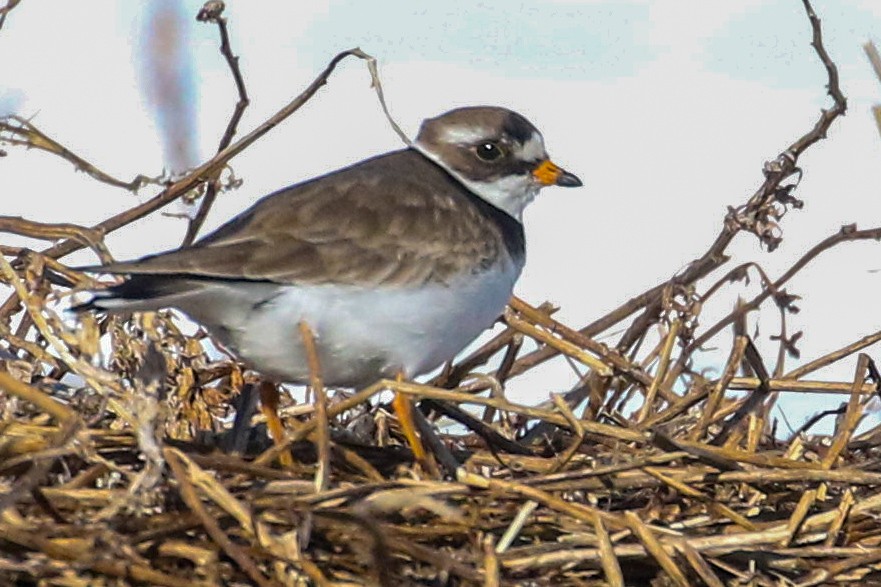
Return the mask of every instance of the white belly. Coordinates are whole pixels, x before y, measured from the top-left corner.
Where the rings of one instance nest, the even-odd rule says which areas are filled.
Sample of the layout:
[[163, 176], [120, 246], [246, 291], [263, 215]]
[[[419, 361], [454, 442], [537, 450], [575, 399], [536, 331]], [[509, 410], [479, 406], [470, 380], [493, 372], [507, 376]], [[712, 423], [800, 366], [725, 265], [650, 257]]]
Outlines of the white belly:
[[[453, 357], [493, 323], [509, 299], [521, 268], [507, 262], [497, 270], [469, 276], [448, 285], [434, 284], [415, 289], [385, 287], [372, 289], [331, 285], [301, 287], [251, 283], [243, 288], [220, 285], [206, 296], [198, 296], [179, 306], [206, 327], [241, 359], [260, 372], [286, 382], [305, 382], [309, 375], [298, 326], [304, 320], [316, 335], [322, 377], [330, 386], [359, 386], [369, 384], [381, 377], [391, 377], [400, 372], [412, 377], [432, 370]], [[215, 303], [224, 297], [227, 303]]]

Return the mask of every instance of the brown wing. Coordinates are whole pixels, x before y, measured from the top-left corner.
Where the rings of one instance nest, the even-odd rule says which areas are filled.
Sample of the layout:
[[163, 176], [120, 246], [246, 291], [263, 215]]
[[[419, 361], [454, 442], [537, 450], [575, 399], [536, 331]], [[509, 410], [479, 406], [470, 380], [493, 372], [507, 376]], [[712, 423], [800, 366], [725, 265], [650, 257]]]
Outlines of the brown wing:
[[478, 270], [504, 251], [502, 227], [485, 208], [457, 182], [417, 152], [406, 150], [391, 153], [317, 179], [285, 189], [267, 197], [191, 247], [104, 267], [100, 271], [134, 274], [171, 274], [303, 284], [419, 284], [434, 281], [444, 282], [456, 272]]

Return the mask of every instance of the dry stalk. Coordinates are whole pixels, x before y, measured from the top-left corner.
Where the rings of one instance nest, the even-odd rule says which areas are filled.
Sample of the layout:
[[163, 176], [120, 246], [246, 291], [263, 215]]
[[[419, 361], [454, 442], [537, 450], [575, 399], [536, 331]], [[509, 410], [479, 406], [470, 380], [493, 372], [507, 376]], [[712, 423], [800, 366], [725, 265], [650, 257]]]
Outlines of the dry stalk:
[[[88, 319], [75, 329], [55, 314], [54, 302], [90, 279], [56, 259], [86, 246], [107, 257], [102, 237], [194, 190], [205, 190], [200, 209], [185, 238], [191, 241], [223, 186], [219, 178], [227, 163], [317, 94], [341, 60], [352, 56], [366, 61], [383, 110], [387, 111], [372, 58], [356, 49], [338, 54], [307, 89], [250, 133], [233, 142], [248, 99], [221, 5], [211, 0], [202, 17], [218, 27], [222, 54], [236, 83], [237, 102], [213, 157], [142, 204], [88, 228], [0, 217], [0, 231], [60, 241], [42, 253], [0, 245], [2, 280], [14, 290], [0, 308], [0, 581], [35, 583], [73, 574], [95, 583], [181, 585], [242, 584], [349, 584], [574, 585], [603, 581], [608, 585], [673, 584], [828, 584], [870, 580], [881, 571], [881, 479], [877, 429], [855, 435], [880, 382], [875, 364], [867, 354], [881, 333], [855, 333], [853, 342], [784, 373], [782, 358], [789, 356], [798, 336], [789, 333], [793, 296], [784, 289], [797, 273], [825, 251], [851, 241], [881, 239], [881, 228], [846, 227], [817, 244], [775, 280], [756, 263], [740, 263], [715, 282], [703, 281], [728, 262], [727, 247], [738, 233], [750, 233], [771, 249], [779, 243], [783, 215], [799, 205], [793, 196], [802, 153], [822, 138], [846, 108], [836, 68], [823, 47], [818, 18], [803, 0], [833, 102], [808, 130], [763, 169], [760, 185], [743, 203], [726, 211], [717, 239], [685, 269], [579, 330], [558, 321], [549, 303], [536, 307], [514, 297], [505, 316], [507, 328], [475, 352], [445, 369], [431, 384], [384, 380], [354, 392], [324, 389], [316, 353], [309, 353], [315, 405], [297, 405], [285, 394], [279, 407], [289, 428], [277, 447], [257, 431], [244, 455], [220, 454], [231, 399], [257, 378], [214, 350], [205, 333], [184, 334], [167, 313], [129, 319]], [[386, 389], [468, 428], [444, 430], [434, 442], [459, 480], [427, 480], [410, 452], [394, 439], [379, 397]], [[816, 418], [782, 441], [768, 410], [779, 393], [849, 394], [831, 435], [810, 433]], [[561, 354], [590, 368], [570, 390], [536, 406], [513, 402], [504, 397], [507, 381]], [[6, 119], [0, 129], [5, 144], [38, 146], [125, 190], [160, 181], [114, 179], [24, 120]], [[771, 302], [780, 310], [775, 369], [768, 369], [747, 333], [748, 315]], [[757, 274], [760, 291], [715, 323], [701, 325], [702, 307], [725, 302], [731, 284]], [[717, 375], [693, 372], [700, 348], [735, 326], [726, 364]], [[806, 379], [816, 370], [833, 365], [850, 367], [856, 374], [847, 382]], [[156, 349], [160, 375], [148, 382], [138, 377], [150, 349]], [[597, 340], [617, 324], [624, 328], [613, 349]], [[299, 330], [309, 350], [312, 333], [304, 323]], [[277, 467], [279, 454], [294, 455], [290, 466]], [[534, 339], [539, 349], [523, 353], [524, 339]], [[17, 2], [0, 7], [1, 22]], [[150, 493], [150, 503], [131, 497]]]

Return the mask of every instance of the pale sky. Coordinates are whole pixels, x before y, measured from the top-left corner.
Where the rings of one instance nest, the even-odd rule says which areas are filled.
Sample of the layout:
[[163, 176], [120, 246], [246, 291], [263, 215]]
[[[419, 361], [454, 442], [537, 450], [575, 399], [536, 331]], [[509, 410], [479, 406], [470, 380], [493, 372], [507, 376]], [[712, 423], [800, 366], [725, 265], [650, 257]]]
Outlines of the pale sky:
[[[811, 32], [800, 0], [746, 0], [736, 3], [677, 0], [500, 2], [455, 1], [424, 3], [398, 1], [230, 2], [226, 13], [251, 100], [239, 130], [246, 133], [302, 90], [335, 53], [357, 45], [377, 58], [391, 114], [412, 137], [422, 119], [464, 104], [498, 104], [520, 111], [542, 130], [553, 159], [585, 180], [581, 190], [547, 190], [525, 215], [529, 261], [516, 293], [535, 304], [548, 299], [562, 307], [559, 318], [578, 328], [676, 272], [705, 250], [718, 231], [727, 206], [743, 203], [761, 182], [761, 167], [810, 127], [830, 100], [824, 93], [825, 73], [809, 44]], [[0, 29], [0, 111], [18, 113], [105, 171], [127, 180], [137, 174], [157, 175], [172, 162], [163, 160], [162, 135], [144, 92], [143, 38], [148, 16], [137, 3], [94, 0], [89, 3], [23, 2]], [[784, 243], [773, 255], [761, 250], [753, 236], [741, 235], [730, 250], [736, 262], [757, 261], [775, 278], [809, 247], [851, 221], [864, 228], [881, 224], [881, 142], [869, 110], [881, 93], [860, 45], [881, 38], [881, 3], [876, 0], [816, 0], [813, 6], [823, 21], [826, 46], [841, 71], [841, 86], [849, 101], [848, 115], [800, 162], [806, 174], [796, 194], [806, 206], [784, 218]], [[347, 61], [309, 104], [231, 163], [243, 187], [220, 197], [202, 234], [275, 189], [400, 146], [379, 108], [362, 63]], [[881, 313], [874, 311], [881, 286], [879, 243], [848, 244], [822, 256], [789, 285], [789, 291], [802, 296], [801, 313], [790, 319], [790, 331], [805, 329], [801, 355], [806, 361], [881, 328]], [[43, 153], [11, 149], [3, 160], [0, 214], [91, 225], [150, 197], [151, 188], [134, 195], [100, 184]], [[202, 160], [212, 155], [236, 100], [231, 78], [218, 52], [217, 27], [194, 22], [201, 1], [153, 2], [178, 10], [191, 60], [187, 111], [192, 117], [193, 152]], [[108, 245], [119, 259], [175, 247], [183, 237], [185, 222], [155, 215], [108, 237]], [[561, 360], [511, 383], [509, 394], [518, 400], [534, 404], [573, 385], [576, 377]], [[815, 411], [844, 400], [811, 395], [786, 397], [787, 417], [794, 426]], [[777, 331], [776, 311], [749, 322], [770, 365], [777, 351], [767, 337]], [[703, 325], [728, 312], [737, 293], [749, 298], [758, 291], [754, 285], [736, 287], [705, 309]], [[850, 379], [856, 358], [824, 377]], [[731, 335], [725, 332], [716, 343], [727, 350]], [[95, 262], [86, 253], [70, 262]], [[709, 353], [706, 365], [718, 363], [718, 355]], [[4, 234], [3, 242], [22, 243]]]

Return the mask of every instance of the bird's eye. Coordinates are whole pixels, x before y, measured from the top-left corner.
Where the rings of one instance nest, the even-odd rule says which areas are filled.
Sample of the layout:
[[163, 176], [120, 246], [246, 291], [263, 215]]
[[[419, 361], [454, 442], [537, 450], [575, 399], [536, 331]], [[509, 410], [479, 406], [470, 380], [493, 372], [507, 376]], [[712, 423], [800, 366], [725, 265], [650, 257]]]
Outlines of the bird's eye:
[[475, 147], [475, 153], [481, 160], [489, 162], [494, 161], [502, 157], [505, 154], [500, 146], [493, 142], [486, 142], [480, 144]]

